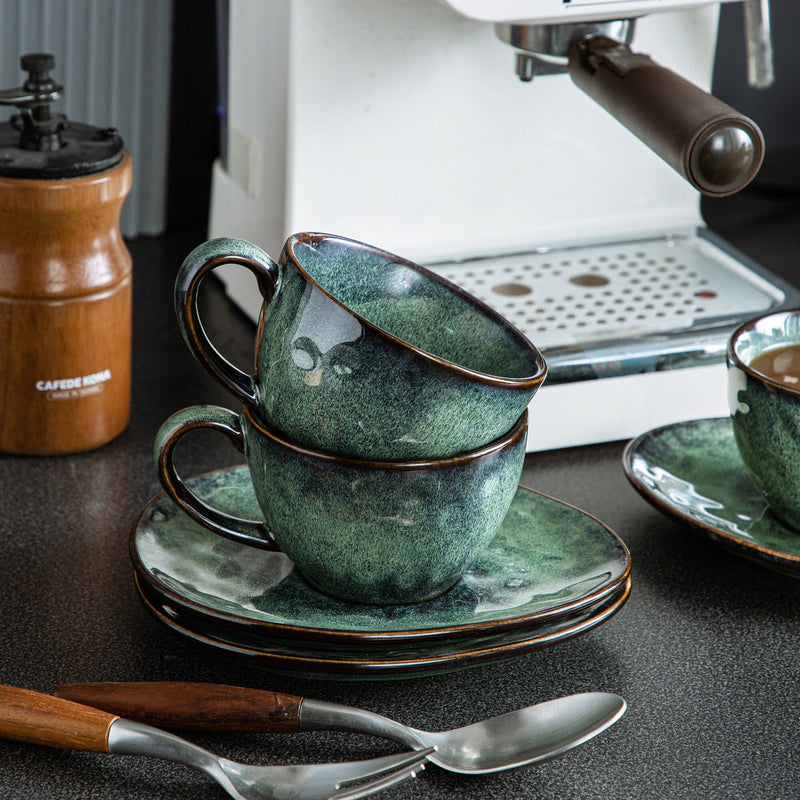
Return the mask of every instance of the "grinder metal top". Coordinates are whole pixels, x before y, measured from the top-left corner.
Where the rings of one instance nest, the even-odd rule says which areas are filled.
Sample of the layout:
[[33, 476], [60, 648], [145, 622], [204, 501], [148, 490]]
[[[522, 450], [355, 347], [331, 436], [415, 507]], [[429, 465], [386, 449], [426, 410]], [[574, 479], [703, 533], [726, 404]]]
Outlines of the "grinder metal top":
[[21, 87], [0, 91], [0, 104], [15, 106], [20, 110], [12, 115], [6, 123], [0, 123], [0, 176], [29, 179], [60, 179], [80, 176], [103, 171], [120, 163], [123, 157], [123, 143], [115, 128], [100, 128], [70, 121], [64, 115], [51, 112], [50, 104], [61, 97], [63, 87], [55, 83], [49, 74], [55, 63], [53, 55], [45, 53], [31, 53], [20, 57], [21, 68], [29, 74]]

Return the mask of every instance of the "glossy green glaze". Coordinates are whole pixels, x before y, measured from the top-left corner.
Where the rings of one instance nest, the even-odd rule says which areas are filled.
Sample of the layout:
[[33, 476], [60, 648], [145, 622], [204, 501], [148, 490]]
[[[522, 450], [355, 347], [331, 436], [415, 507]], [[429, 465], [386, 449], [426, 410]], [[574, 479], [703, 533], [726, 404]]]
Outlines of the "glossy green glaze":
[[[403, 461], [445, 457], [482, 447], [508, 432], [526, 408], [547, 374], [544, 359], [526, 337], [493, 310], [454, 285], [422, 267], [368, 245], [330, 235], [307, 233], [290, 237], [277, 264], [255, 245], [235, 239], [215, 239], [196, 248], [182, 264], [176, 283], [176, 304], [179, 326], [187, 344], [204, 366], [274, 429], [292, 441], [316, 450], [365, 459]], [[224, 360], [207, 339], [197, 318], [196, 297], [201, 278], [220, 264], [232, 261], [248, 268], [257, 277], [264, 299], [256, 346], [256, 372], [250, 376]]]
[[727, 354], [729, 397], [729, 405], [735, 438], [743, 461], [755, 483], [774, 512], [787, 524], [800, 529], [800, 390], [772, 380], [750, 368], [749, 364], [756, 356], [769, 350], [800, 342], [800, 311], [774, 313], [749, 322], [737, 330], [731, 338]]
[[[138, 576], [147, 584], [191, 612], [265, 635], [331, 642], [358, 643], [456, 640], [497, 633], [502, 630], [530, 626], [586, 608], [619, 590], [630, 572], [630, 556], [622, 541], [601, 522], [571, 506], [520, 486], [496, 535], [453, 588], [435, 599], [412, 605], [374, 606], [344, 602], [319, 593], [303, 580], [285, 554], [258, 550], [215, 535], [189, 518], [163, 493], [148, 503], [131, 532], [131, 553]], [[188, 483], [197, 494], [230, 513], [256, 517], [260, 511], [245, 465], [192, 478]]]
[[[526, 411], [507, 435], [485, 447], [453, 458], [423, 462], [382, 462], [360, 461], [307, 450], [286, 441], [257, 421], [250, 408], [240, 417], [220, 407], [196, 406], [180, 411], [163, 424], [156, 439], [156, 455], [163, 487], [185, 510], [212, 530], [255, 544], [274, 542], [294, 562], [307, 581], [327, 594], [353, 601], [381, 604], [421, 602], [450, 589], [495, 535], [514, 497], [524, 461], [527, 424]], [[174, 468], [172, 456], [176, 443], [189, 432], [204, 427], [224, 431], [244, 454], [263, 522], [226, 516], [210, 502], [204, 503], [186, 489]]]
[[656, 429], [640, 436], [627, 446], [623, 460], [626, 475], [642, 496], [663, 512], [688, 523], [706, 534], [714, 541], [739, 554], [789, 574], [800, 576], [800, 535], [786, 526], [772, 513], [748, 474], [739, 453], [730, 419], [720, 418], [684, 422]]

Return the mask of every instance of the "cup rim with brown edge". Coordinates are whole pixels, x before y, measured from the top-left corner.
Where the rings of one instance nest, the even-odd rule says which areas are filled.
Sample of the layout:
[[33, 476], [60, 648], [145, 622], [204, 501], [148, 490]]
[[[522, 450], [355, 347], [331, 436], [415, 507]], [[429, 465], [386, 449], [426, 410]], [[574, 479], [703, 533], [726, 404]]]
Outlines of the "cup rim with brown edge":
[[[375, 246], [335, 234], [316, 232], [293, 233], [287, 240], [280, 258], [289, 257], [293, 265], [307, 281], [340, 307], [357, 319], [374, 334], [410, 350], [420, 357], [465, 377], [489, 385], [511, 388], [535, 389], [545, 380], [548, 368], [543, 355], [527, 336], [501, 314], [486, 303], [445, 278], [421, 265]], [[295, 250], [297, 244], [325, 239], [345, 243], [349, 246], [374, 253], [386, 259], [402, 265], [455, 293], [517, 339], [521, 346], [528, 348], [532, 351], [537, 368], [534, 374], [518, 378], [490, 374], [461, 365], [423, 349], [390, 333], [346, 305], [321, 285], [301, 264]]]
[[[744, 372], [749, 378], [767, 385], [773, 389], [794, 397], [800, 398], [800, 385], [794, 387], [770, 377], [754, 369], [748, 364], [743, 361], [736, 351], [736, 342], [745, 334], [753, 331], [760, 322], [774, 316], [800, 316], [800, 308], [787, 309], [771, 311], [742, 323], [729, 337], [727, 348], [728, 363], [733, 365]], [[796, 343], [800, 346], [800, 336]], [[768, 351], [764, 349], [758, 355]]]
[[385, 470], [408, 471], [436, 468], [446, 468], [468, 464], [495, 453], [501, 452], [514, 446], [526, 435], [528, 427], [528, 410], [526, 408], [509, 431], [482, 447], [444, 458], [433, 458], [409, 461], [364, 460], [309, 448], [296, 443], [282, 436], [268, 426], [257, 414], [256, 410], [250, 406], [244, 406], [244, 414], [254, 429], [262, 436], [297, 456], [317, 460], [325, 463], [365, 470]]

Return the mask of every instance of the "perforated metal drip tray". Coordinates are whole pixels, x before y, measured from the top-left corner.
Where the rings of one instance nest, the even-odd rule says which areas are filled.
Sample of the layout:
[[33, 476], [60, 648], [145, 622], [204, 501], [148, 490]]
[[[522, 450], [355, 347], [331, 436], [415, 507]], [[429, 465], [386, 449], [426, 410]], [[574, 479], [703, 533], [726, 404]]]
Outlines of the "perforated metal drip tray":
[[691, 233], [630, 241], [537, 250], [533, 252], [427, 265], [431, 269], [486, 302], [524, 332], [543, 353], [549, 366], [548, 383], [561, 383], [722, 362], [729, 335], [740, 322], [772, 309], [800, 305], [800, 293], [703, 228]]

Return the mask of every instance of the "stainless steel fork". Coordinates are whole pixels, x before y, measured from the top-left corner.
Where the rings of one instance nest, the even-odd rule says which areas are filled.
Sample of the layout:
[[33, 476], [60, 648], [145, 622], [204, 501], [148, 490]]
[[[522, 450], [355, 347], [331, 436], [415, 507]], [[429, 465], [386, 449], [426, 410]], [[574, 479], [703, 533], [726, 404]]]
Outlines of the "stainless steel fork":
[[170, 733], [79, 704], [17, 687], [0, 686], [0, 738], [87, 751], [150, 756], [178, 763], [201, 770], [214, 779], [236, 800], [356, 800], [373, 794], [414, 776], [422, 769], [433, 748], [362, 761], [312, 765], [266, 766], [245, 765], [218, 756]]

